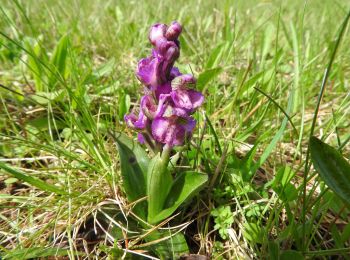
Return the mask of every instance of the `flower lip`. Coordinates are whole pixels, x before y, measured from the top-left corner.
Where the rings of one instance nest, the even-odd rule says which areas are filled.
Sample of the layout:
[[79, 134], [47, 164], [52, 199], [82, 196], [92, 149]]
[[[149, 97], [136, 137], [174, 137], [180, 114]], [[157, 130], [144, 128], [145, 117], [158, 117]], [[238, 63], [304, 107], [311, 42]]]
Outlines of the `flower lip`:
[[204, 97], [203, 94], [197, 91], [190, 89], [186, 90], [182, 89], [172, 90], [171, 95], [172, 101], [173, 101], [176, 107], [181, 108], [185, 110], [189, 113], [193, 113], [204, 101]]
[[155, 140], [161, 143], [166, 144], [170, 146], [176, 146], [183, 145], [184, 141], [192, 135], [192, 132], [197, 122], [191, 117], [185, 118], [180, 118], [176, 117], [165, 118], [161, 117], [155, 119], [152, 123], [152, 135]]
[[124, 116], [124, 119], [126, 123], [129, 127], [134, 129], [141, 130], [146, 128], [147, 121], [147, 117], [144, 115], [142, 111], [140, 111], [138, 118], [134, 113], [130, 113], [130, 114]]

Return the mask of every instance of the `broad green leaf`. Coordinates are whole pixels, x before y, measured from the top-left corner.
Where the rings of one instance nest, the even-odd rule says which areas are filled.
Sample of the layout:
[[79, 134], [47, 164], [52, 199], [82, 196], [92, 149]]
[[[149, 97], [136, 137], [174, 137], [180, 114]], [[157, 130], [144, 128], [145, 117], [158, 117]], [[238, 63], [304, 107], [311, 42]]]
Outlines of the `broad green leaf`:
[[310, 150], [312, 163], [322, 179], [329, 187], [333, 191], [346, 202], [350, 202], [350, 165], [336, 149], [323, 142], [314, 136], [310, 138]]
[[304, 259], [304, 257], [301, 252], [293, 250], [285, 250], [287, 251], [283, 251], [280, 255], [280, 258], [278, 259], [283, 260], [296, 260], [296, 259], [300, 260]]
[[273, 181], [273, 182], [272, 186], [275, 187], [280, 186], [284, 187], [286, 185], [290, 183], [291, 179], [295, 176], [295, 172], [288, 166], [286, 166], [279, 169]]
[[298, 195], [298, 192], [296, 188], [293, 184], [288, 183], [283, 187], [280, 186], [273, 188], [274, 190], [278, 195], [280, 199], [286, 202], [289, 202], [294, 200], [297, 199]]
[[163, 210], [156, 216], [152, 220], [152, 222], [155, 223], [159, 222], [170, 216], [179, 206], [198, 192], [208, 180], [208, 175], [202, 174], [195, 172], [183, 172], [176, 178], [173, 184], [165, 202], [165, 209]]
[[41, 105], [46, 105], [51, 102], [60, 100], [64, 97], [64, 93], [63, 90], [56, 90], [58, 91], [46, 92], [40, 92], [38, 91], [34, 94], [30, 95], [30, 98], [36, 102]]
[[[42, 117], [34, 118], [34, 119], [29, 121], [26, 123], [26, 127], [29, 126], [34, 127], [39, 130], [42, 131], [49, 129], [49, 121], [46, 115]], [[58, 120], [55, 121], [55, 126], [56, 128], [61, 130], [62, 128], [63, 130], [66, 125], [65, 122]], [[51, 122], [51, 126], [53, 123], [54, 122]]]
[[58, 77], [62, 77], [63, 78], [65, 77], [66, 61], [68, 51], [68, 47], [69, 41], [67, 35], [64, 35], [59, 41], [54, 50], [50, 60], [50, 64], [51, 64], [53, 68], [53, 72], [54, 73], [50, 74], [49, 81], [49, 86], [52, 87], [57, 81]]
[[287, 166], [280, 169], [279, 170], [276, 175], [272, 183], [272, 187], [274, 191], [278, 194], [279, 198], [284, 201], [291, 201], [297, 198], [298, 193], [297, 190], [294, 185], [290, 183], [291, 179], [294, 177], [295, 173], [290, 167]]
[[164, 240], [154, 244], [150, 246], [151, 250], [155, 252], [160, 259], [178, 259], [179, 257], [180, 256], [189, 252], [189, 249], [185, 238], [183, 234], [182, 233], [178, 233], [174, 235], [169, 232], [171, 231], [162, 231], [156, 230], [146, 237], [145, 240], [148, 242], [164, 239], [166, 237], [170, 237], [166, 240]]
[[10, 174], [14, 177], [20, 180], [36, 187], [41, 190], [49, 192], [51, 192], [62, 195], [68, 195], [69, 193], [56, 187], [56, 186], [49, 184], [37, 178], [36, 178], [29, 176], [25, 173], [6, 164], [2, 162], [0, 162], [0, 169], [2, 169], [6, 172]]
[[163, 161], [159, 154], [158, 154], [151, 160], [147, 174], [147, 184], [148, 206], [148, 222], [152, 224], [157, 223], [159, 219], [155, 217], [163, 210], [169, 192], [171, 188], [173, 183], [173, 179], [167, 167], [168, 161]]
[[198, 84], [198, 89], [202, 91], [207, 84], [221, 73], [224, 70], [220, 67], [215, 68], [209, 69], [201, 73], [198, 77], [197, 86]]
[[[121, 174], [123, 182], [123, 187], [129, 202], [133, 202], [137, 200], [146, 196], [146, 181], [147, 171], [149, 163], [149, 158], [145, 151], [135, 142], [130, 139], [124, 134], [119, 133], [114, 137], [117, 144], [120, 157], [121, 170]], [[144, 201], [135, 206], [136, 213], [141, 215], [139, 217], [146, 217], [146, 206]]]

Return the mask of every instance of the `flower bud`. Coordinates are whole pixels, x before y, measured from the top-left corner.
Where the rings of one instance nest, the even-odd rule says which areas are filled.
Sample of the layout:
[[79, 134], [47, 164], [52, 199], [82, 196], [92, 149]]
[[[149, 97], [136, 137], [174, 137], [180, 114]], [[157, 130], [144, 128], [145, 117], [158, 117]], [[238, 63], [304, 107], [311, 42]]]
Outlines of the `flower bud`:
[[170, 73], [176, 60], [179, 56], [179, 49], [175, 44], [168, 49], [167, 50], [162, 61], [161, 60], [160, 69], [160, 74], [162, 82], [164, 82], [168, 81], [170, 77]]
[[144, 112], [140, 111], [139, 116], [139, 117], [132, 113], [129, 114], [124, 116], [124, 119], [127, 125], [131, 128], [141, 130], [145, 128], [147, 123], [147, 117], [142, 113]]
[[152, 45], [156, 46], [157, 41], [162, 40], [160, 39], [165, 39], [165, 34], [167, 30], [167, 26], [164, 24], [158, 24], [160, 23], [153, 25], [150, 30], [149, 35], [149, 41], [150, 41]]
[[174, 21], [168, 28], [165, 34], [165, 38], [166, 36], [167, 40], [172, 41], [176, 40], [179, 36], [182, 30], [182, 28], [180, 24], [178, 22]]

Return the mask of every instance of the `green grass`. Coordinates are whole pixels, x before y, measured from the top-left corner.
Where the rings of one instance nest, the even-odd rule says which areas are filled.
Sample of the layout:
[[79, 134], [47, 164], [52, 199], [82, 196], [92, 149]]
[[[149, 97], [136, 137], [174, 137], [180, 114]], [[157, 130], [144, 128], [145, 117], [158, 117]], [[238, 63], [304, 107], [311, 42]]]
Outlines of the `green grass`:
[[[116, 145], [107, 133], [121, 131], [132, 137], [136, 135], [123, 123], [123, 116], [137, 103], [143, 88], [134, 75], [137, 61], [149, 54], [148, 29], [155, 22], [169, 23], [175, 19], [184, 25], [184, 31], [181, 37], [181, 56], [178, 63], [181, 70], [195, 75], [198, 79], [197, 88], [205, 92], [206, 102], [196, 115], [198, 126], [191, 143], [183, 154], [182, 165], [209, 174], [209, 183], [205, 190], [162, 227], [170, 230], [171, 235], [177, 231], [184, 232], [192, 253], [210, 256], [214, 259], [255, 258], [279, 259], [273, 255], [302, 254], [306, 258], [336, 256], [350, 258], [350, 211], [337, 195], [327, 188], [314, 170], [307, 155], [309, 137], [312, 133], [343, 152], [345, 158], [350, 158], [350, 82], [350, 26], [346, 27], [342, 38], [338, 37], [350, 7], [347, 0], [328, 1], [181, 1], [8, 1], [4, 0], [0, 7], [0, 256], [21, 259], [54, 255], [67, 255], [71, 258], [86, 257], [121, 257], [124, 251], [130, 256], [155, 254], [142, 237], [151, 230], [140, 230], [124, 219], [132, 219], [132, 208], [124, 196], [121, 183], [119, 157]], [[322, 85], [324, 90], [316, 118], [318, 98]], [[332, 67], [324, 82], [325, 70], [331, 61]], [[332, 54], [338, 39], [340, 43], [334, 58]]]

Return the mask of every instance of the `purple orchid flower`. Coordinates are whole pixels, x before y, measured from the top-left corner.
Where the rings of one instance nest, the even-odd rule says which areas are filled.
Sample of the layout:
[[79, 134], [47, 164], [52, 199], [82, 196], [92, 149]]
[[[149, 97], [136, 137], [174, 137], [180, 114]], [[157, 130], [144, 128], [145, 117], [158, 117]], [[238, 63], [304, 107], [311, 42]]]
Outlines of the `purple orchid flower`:
[[173, 116], [168, 118], [162, 117], [156, 118], [152, 123], [152, 134], [156, 141], [165, 144], [169, 146], [176, 146], [183, 145], [184, 141], [192, 135], [192, 132], [197, 122], [191, 117], [186, 118]]
[[179, 57], [180, 53], [180, 43], [178, 38], [182, 31], [181, 25], [176, 21], [168, 25], [158, 23], [152, 26], [149, 33], [149, 41], [154, 46], [151, 56], [140, 60], [137, 67], [136, 76], [145, 86], [145, 95], [141, 97], [140, 111], [138, 116], [132, 113], [125, 116], [126, 125], [138, 131], [138, 139], [140, 143], [152, 142], [159, 146], [166, 146], [170, 147], [183, 145], [186, 140], [191, 137], [197, 121], [191, 115], [204, 103], [204, 96], [199, 92], [193, 89], [196, 83], [196, 79], [191, 74], [182, 74], [174, 64]]
[[124, 119], [129, 127], [134, 129], [141, 130], [145, 129], [145, 128], [147, 124], [147, 118], [143, 113], [141, 110], [138, 117], [134, 114], [132, 113], [124, 116]]

